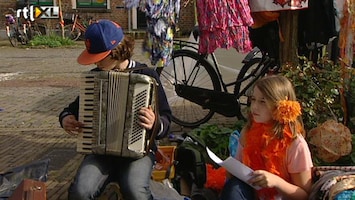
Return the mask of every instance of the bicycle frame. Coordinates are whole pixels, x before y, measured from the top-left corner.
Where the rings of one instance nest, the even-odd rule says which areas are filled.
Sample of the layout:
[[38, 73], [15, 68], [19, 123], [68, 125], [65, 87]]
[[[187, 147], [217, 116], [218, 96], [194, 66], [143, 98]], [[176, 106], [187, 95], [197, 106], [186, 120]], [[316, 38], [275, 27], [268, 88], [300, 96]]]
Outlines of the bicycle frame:
[[[64, 26], [62, 30], [64, 29], [64, 36], [69, 38], [75, 41], [79, 39], [79, 38], [81, 39], [85, 38], [83, 37], [86, 31], [87, 25], [81, 22], [80, 20], [80, 16], [77, 14], [73, 14], [71, 19], [70, 22], [65, 22]], [[91, 24], [93, 20], [91, 17], [90, 17], [88, 21], [88, 24]]]
[[73, 24], [72, 31], [76, 28], [79, 28], [81, 32], [85, 32], [86, 31], [86, 27], [82, 24], [79, 22], [79, 15], [77, 14], [75, 14], [74, 20]]
[[[217, 59], [216, 55], [213, 53], [209, 54], [204, 54], [200, 56], [209, 61], [209, 56], [213, 62], [212, 63], [211, 65], [216, 73], [220, 83], [223, 91], [227, 93], [228, 93], [228, 88], [234, 86], [236, 83], [245, 81], [246, 79], [250, 78], [251, 75], [242, 79], [227, 83], [224, 80]], [[192, 48], [193, 49], [197, 52], [198, 52], [198, 48], [195, 46], [199, 44], [195, 42], [194, 42], [179, 40], [174, 40], [174, 45], [178, 47], [181, 49], [184, 47]], [[260, 49], [256, 47], [251, 50], [245, 57], [242, 61], [242, 63], [246, 63], [250, 61], [252, 59], [256, 57], [261, 53]], [[258, 65], [257, 69], [259, 69], [256, 71], [264, 67], [260, 64], [264, 62], [262, 62]], [[245, 88], [249, 88], [253, 83], [251, 84], [247, 84], [249, 85]], [[257, 80], [261, 75], [256, 78]], [[246, 89], [243, 91], [244, 93]]]

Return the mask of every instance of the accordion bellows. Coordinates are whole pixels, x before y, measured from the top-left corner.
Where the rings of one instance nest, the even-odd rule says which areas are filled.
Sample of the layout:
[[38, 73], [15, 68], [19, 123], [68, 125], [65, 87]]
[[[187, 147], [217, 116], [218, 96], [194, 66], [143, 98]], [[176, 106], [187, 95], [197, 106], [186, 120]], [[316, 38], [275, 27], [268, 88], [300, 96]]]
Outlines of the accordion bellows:
[[155, 79], [149, 76], [140, 74], [110, 71], [93, 71], [84, 73], [81, 75], [80, 90], [79, 119], [84, 123], [83, 131], [79, 135], [77, 143], [77, 152], [88, 154], [114, 155], [118, 156], [138, 158], [144, 156], [149, 138], [145, 129], [138, 124], [138, 112], [141, 107], [147, 107], [150, 105], [154, 108], [155, 83]]

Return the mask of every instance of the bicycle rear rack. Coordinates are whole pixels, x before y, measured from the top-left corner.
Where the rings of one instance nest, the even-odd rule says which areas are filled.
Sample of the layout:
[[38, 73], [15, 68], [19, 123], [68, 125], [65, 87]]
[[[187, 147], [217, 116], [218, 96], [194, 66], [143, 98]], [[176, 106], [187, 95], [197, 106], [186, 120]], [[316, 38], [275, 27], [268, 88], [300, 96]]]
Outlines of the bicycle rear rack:
[[198, 51], [198, 43], [189, 41], [181, 40], [174, 40], [173, 43], [174, 44], [174, 48], [181, 49], [183, 49], [185, 47], [191, 48], [197, 51]]

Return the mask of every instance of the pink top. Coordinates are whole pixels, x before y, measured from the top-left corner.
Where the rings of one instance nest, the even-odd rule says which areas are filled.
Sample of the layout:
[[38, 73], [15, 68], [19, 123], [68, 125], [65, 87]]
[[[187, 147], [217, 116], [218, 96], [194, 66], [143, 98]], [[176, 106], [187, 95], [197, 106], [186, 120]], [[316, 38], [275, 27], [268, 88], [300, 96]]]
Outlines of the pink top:
[[[298, 136], [291, 144], [288, 148], [286, 153], [286, 157], [283, 162], [284, 162], [284, 168], [283, 172], [290, 181], [290, 173], [298, 173], [309, 170], [313, 167], [313, 164], [311, 154], [307, 143], [303, 137], [302, 136]], [[243, 149], [242, 145], [238, 145], [238, 147], [236, 155], [236, 159], [242, 161], [242, 155], [241, 153]], [[276, 198], [279, 199], [283, 199], [281, 198]]]

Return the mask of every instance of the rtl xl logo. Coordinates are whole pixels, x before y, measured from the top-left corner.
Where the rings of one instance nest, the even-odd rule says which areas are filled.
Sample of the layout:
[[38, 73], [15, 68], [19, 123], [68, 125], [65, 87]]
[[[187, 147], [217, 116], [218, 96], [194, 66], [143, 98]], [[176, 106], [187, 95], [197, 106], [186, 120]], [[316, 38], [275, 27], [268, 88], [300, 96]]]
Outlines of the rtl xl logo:
[[16, 15], [17, 18], [21, 17], [21, 13], [25, 19], [29, 19], [30, 21], [34, 21], [36, 18], [47, 19], [59, 18], [59, 7], [57, 6], [34, 6], [32, 5], [28, 7], [24, 7], [23, 9], [18, 9]]

